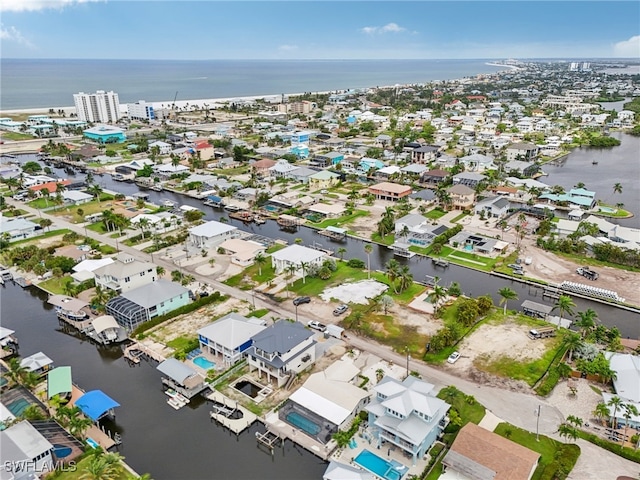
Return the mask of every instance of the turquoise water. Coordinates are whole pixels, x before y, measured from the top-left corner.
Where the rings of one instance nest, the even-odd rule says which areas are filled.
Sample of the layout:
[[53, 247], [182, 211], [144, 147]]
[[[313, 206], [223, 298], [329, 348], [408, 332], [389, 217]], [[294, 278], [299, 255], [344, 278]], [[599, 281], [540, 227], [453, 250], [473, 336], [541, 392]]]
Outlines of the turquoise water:
[[215, 363], [210, 361], [204, 357], [200, 356], [197, 357], [192, 360], [194, 364], [202, 368], [207, 370], [215, 367]]
[[364, 450], [353, 460], [358, 464], [364, 468], [378, 476], [387, 480], [397, 480], [401, 479], [402, 475], [400, 472], [395, 469], [393, 464], [367, 450]]
[[265, 205], [263, 208], [269, 211], [273, 212], [278, 210], [278, 207], [271, 205]]
[[58, 458], [64, 458], [70, 455], [72, 451], [72, 449], [63, 445], [57, 444], [53, 444], [54, 450], [54, 455]]
[[465, 245], [464, 249], [467, 251], [473, 251], [473, 246], [471, 245]]
[[26, 399], [21, 398], [7, 405], [7, 407], [12, 414], [17, 417], [21, 415], [24, 411], [30, 404]]
[[605, 213], [613, 214], [617, 212], [617, 210], [613, 208], [600, 206], [599, 208], [600, 212]]
[[313, 436], [317, 435], [320, 431], [321, 427], [307, 418], [303, 416], [297, 412], [294, 411], [287, 414], [286, 418], [288, 422]]

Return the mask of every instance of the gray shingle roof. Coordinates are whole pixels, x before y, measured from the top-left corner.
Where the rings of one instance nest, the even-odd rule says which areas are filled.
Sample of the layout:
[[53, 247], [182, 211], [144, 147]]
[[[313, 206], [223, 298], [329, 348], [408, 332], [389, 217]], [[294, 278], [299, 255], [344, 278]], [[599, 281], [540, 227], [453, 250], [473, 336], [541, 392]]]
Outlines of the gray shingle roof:
[[261, 332], [252, 337], [254, 347], [268, 353], [276, 353], [281, 354], [289, 351], [314, 334], [309, 330], [300, 322], [291, 322], [284, 320], [280, 320], [275, 323]]
[[161, 279], [159, 280], [121, 294], [120, 296], [132, 302], [145, 308], [149, 308], [188, 292], [188, 289], [176, 283]]

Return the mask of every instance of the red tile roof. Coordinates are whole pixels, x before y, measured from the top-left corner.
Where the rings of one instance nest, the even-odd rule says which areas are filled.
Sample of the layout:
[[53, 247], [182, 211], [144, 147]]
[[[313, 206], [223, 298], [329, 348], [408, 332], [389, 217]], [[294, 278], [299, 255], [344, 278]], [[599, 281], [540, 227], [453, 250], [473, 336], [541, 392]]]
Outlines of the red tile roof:
[[59, 183], [65, 186], [71, 184], [70, 180], [61, 180], [63, 181], [55, 182], [49, 182], [42, 184], [29, 187], [30, 190], [35, 191], [40, 191], [46, 188], [48, 189], [49, 193], [55, 193], [57, 190], [57, 184]]

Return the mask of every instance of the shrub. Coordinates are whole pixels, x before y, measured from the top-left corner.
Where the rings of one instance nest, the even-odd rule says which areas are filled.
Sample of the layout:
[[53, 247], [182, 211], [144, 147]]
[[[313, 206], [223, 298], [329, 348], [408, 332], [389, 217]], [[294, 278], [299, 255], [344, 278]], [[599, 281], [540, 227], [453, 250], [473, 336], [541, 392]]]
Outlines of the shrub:
[[365, 267], [365, 263], [363, 260], [356, 258], [351, 258], [347, 263], [348, 266], [352, 268], [363, 268]]

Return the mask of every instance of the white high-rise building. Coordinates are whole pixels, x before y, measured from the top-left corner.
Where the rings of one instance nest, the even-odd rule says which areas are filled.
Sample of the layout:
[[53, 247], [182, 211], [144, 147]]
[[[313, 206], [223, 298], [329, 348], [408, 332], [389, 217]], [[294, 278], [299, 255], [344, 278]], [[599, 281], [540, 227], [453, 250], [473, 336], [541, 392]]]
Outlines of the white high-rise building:
[[128, 115], [130, 119], [143, 120], [153, 120], [156, 118], [153, 106], [147, 103], [143, 100], [140, 100], [139, 102], [127, 104], [127, 109]]
[[108, 92], [100, 90], [95, 93], [87, 94], [83, 92], [73, 95], [76, 112], [78, 119], [82, 121], [91, 122], [111, 123], [116, 122], [120, 119], [120, 107], [118, 94], [112, 91]]

